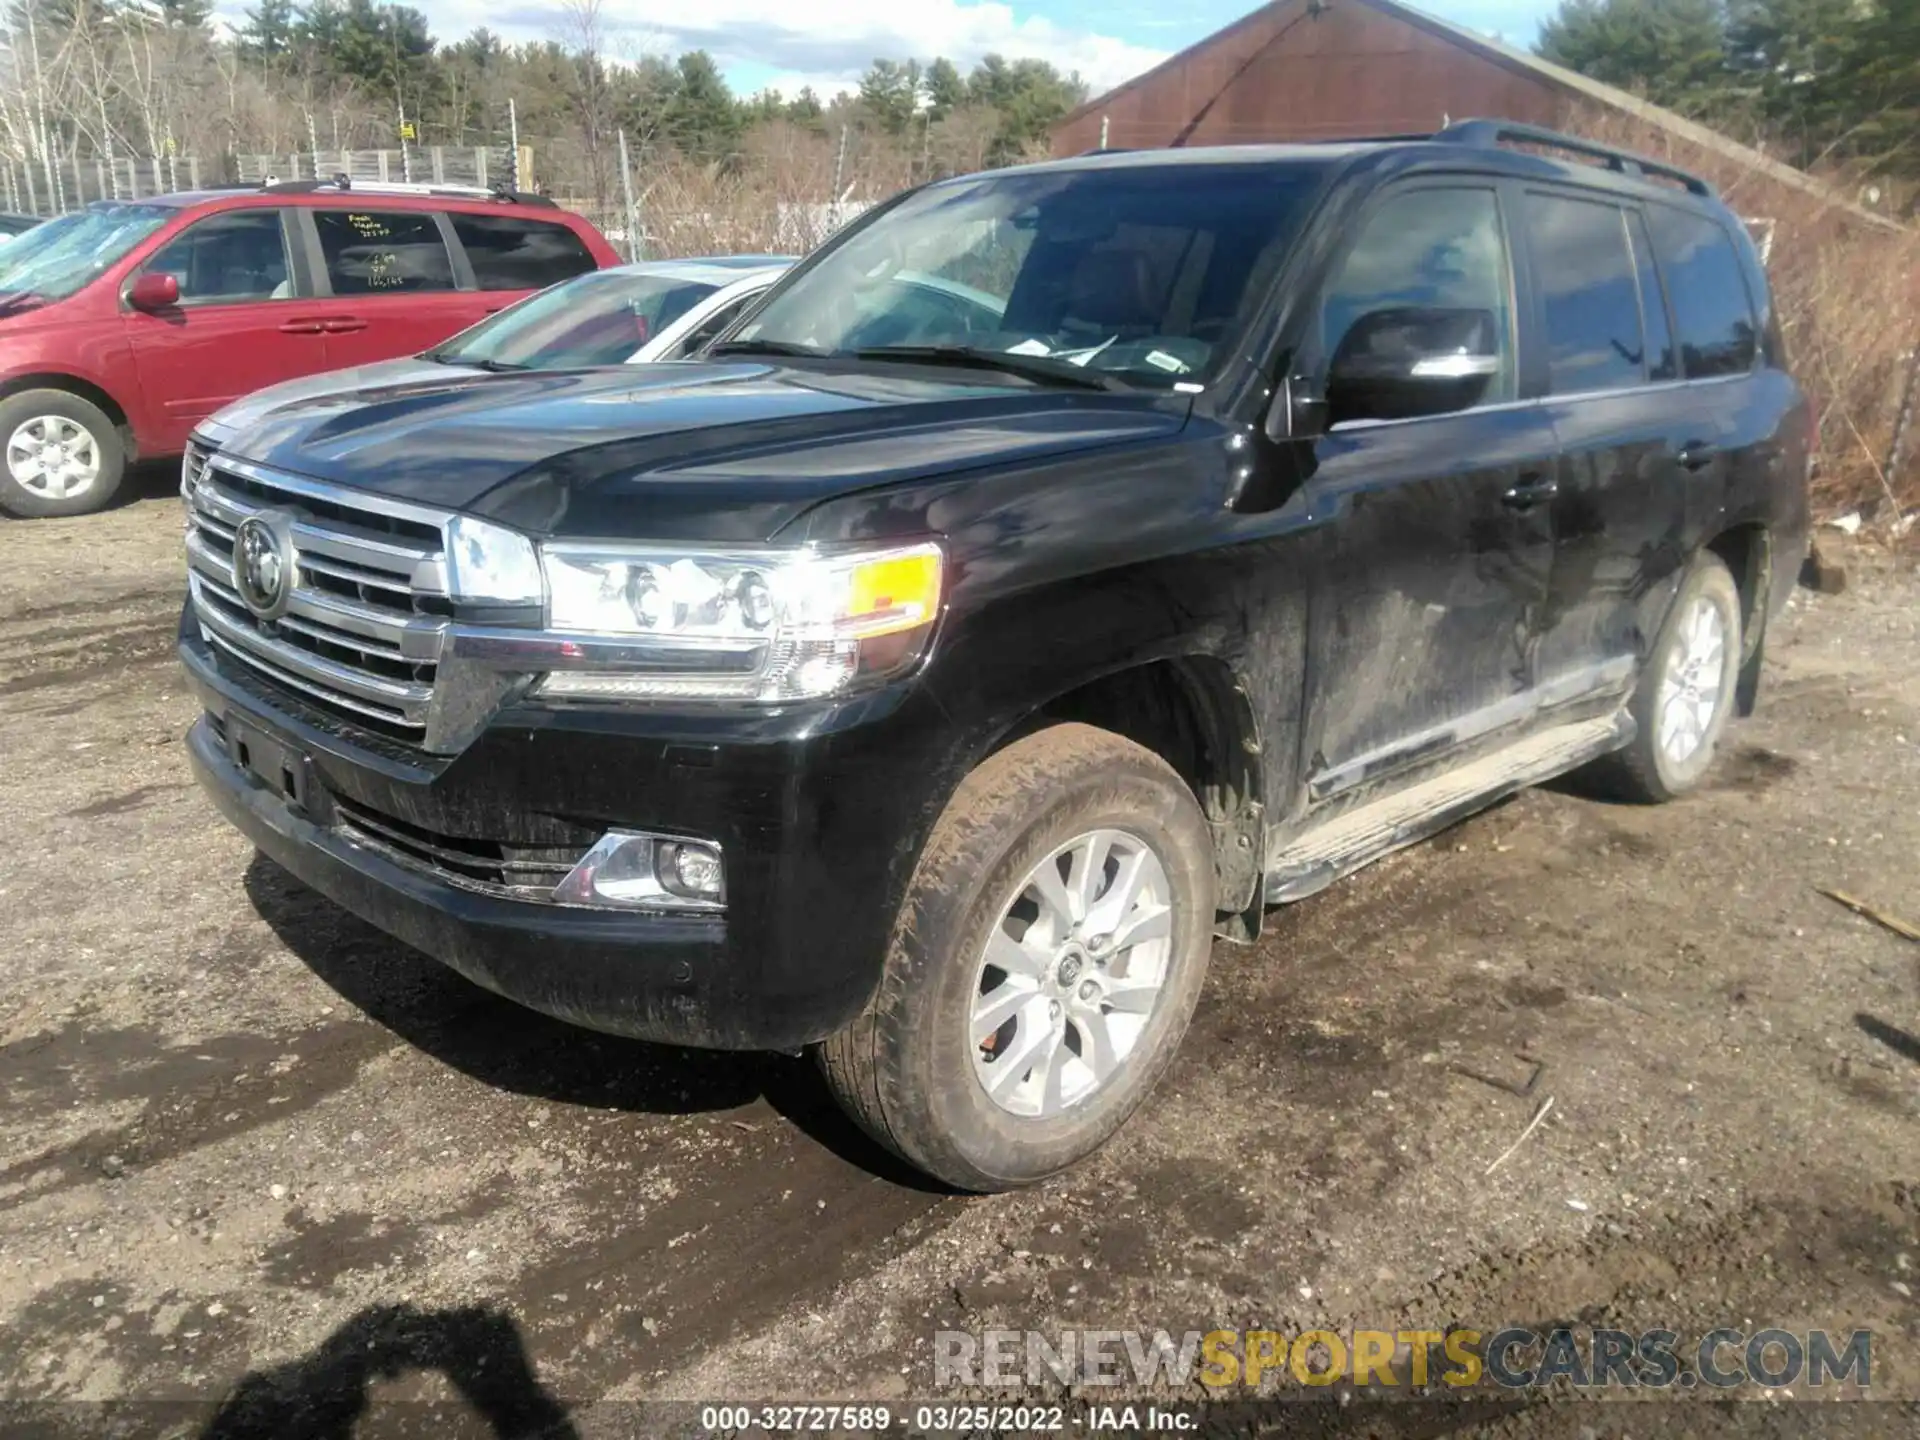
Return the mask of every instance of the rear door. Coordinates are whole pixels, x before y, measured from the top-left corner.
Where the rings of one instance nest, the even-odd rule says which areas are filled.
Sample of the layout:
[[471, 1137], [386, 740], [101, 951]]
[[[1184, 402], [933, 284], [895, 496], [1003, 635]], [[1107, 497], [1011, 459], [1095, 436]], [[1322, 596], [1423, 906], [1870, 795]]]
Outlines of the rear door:
[[196, 423], [247, 392], [328, 368], [323, 310], [309, 295], [289, 242], [286, 211], [247, 207], [206, 216], [191, 223], [163, 246], [136, 272], [173, 274], [181, 293], [177, 307], [154, 314], [123, 307], [123, 321], [156, 431], [151, 453], [177, 453]]
[[1502, 369], [1464, 409], [1414, 418], [1340, 418], [1314, 442], [1311, 507], [1334, 515], [1316, 563], [1308, 642], [1311, 677], [1304, 752], [1310, 804], [1343, 806], [1456, 749], [1526, 723], [1531, 712], [1533, 624], [1552, 564], [1551, 516], [1535, 494], [1552, 473], [1555, 439], [1541, 408], [1519, 402], [1514, 268], [1503, 199], [1496, 183], [1463, 180], [1398, 187], [1375, 205], [1323, 293], [1310, 373], [1320, 374], [1352, 326], [1373, 311], [1422, 307], [1485, 312], [1498, 332]]
[[1675, 432], [1686, 410], [1670, 324], [1637, 205], [1590, 192], [1528, 186], [1521, 207], [1536, 280], [1531, 318], [1535, 356], [1561, 452], [1551, 503], [1555, 544], [1551, 584], [1539, 620], [1538, 674], [1544, 701], [1605, 703], [1629, 690], [1649, 642], [1648, 619], [1659, 607], [1648, 602], [1681, 566], [1686, 497], [1681, 466], [1684, 437]]
[[1646, 219], [1671, 310], [1685, 389], [1675, 397], [1671, 416], [1673, 444], [1680, 459], [1687, 534], [1696, 541], [1722, 528], [1732, 494], [1765, 494], [1774, 482], [1773, 468], [1781, 459], [1779, 417], [1798, 394], [1782, 376], [1778, 393], [1756, 404], [1764, 325], [1732, 232], [1725, 224], [1694, 209], [1655, 202], [1647, 206]]
[[482, 307], [489, 314], [526, 295], [600, 268], [582, 239], [566, 224], [505, 208], [482, 213], [452, 211], [447, 217], [459, 252], [456, 258], [464, 257], [469, 284], [485, 296]]
[[365, 364], [420, 353], [483, 317], [488, 300], [476, 290], [461, 290], [446, 217], [428, 209], [381, 208], [376, 201], [366, 207], [339, 205], [304, 207], [297, 212], [320, 294], [328, 368]]

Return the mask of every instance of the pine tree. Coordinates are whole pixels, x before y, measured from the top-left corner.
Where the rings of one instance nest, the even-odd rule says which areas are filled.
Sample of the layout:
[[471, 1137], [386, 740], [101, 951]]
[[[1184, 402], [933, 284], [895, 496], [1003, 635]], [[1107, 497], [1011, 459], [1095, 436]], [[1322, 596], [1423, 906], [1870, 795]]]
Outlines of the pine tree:
[[1077, 74], [1064, 76], [1048, 62], [1027, 58], [1011, 62], [996, 54], [986, 55], [966, 82], [970, 102], [998, 112], [998, 130], [991, 154], [992, 164], [1008, 164], [1045, 140], [1055, 122], [1086, 98], [1086, 87]]
[[790, 122], [813, 128], [819, 127], [825, 113], [825, 109], [816, 93], [811, 86], [804, 86], [786, 105], [785, 116]]
[[1876, 0], [1860, 18], [1857, 44], [1844, 70], [1842, 85], [1853, 107], [1849, 148], [1856, 154], [1880, 160], [1876, 167], [1920, 176], [1920, 56], [1920, 7], [1911, 0]]
[[1558, 12], [1543, 23], [1536, 49], [1544, 58], [1616, 87], [1640, 93], [1656, 103], [1690, 115], [1710, 115], [1725, 108], [1731, 97], [1732, 80], [1726, 48], [1726, 18], [1718, 0], [1564, 0]]
[[957, 67], [945, 57], [937, 57], [926, 68], [923, 87], [927, 100], [931, 120], [937, 123], [967, 103], [966, 83]]
[[273, 60], [287, 55], [293, 47], [296, 35], [296, 13], [292, 0], [262, 0], [258, 7], [244, 12], [245, 23], [236, 30], [236, 43], [244, 56]]
[[674, 142], [688, 154], [711, 160], [729, 159], [737, 145], [741, 118], [734, 97], [711, 54], [701, 49], [681, 55], [677, 64], [678, 84], [668, 116], [668, 130]]
[[206, 27], [213, 13], [212, 0], [155, 0], [163, 23], [170, 28], [184, 30], [200, 30]]
[[1857, 110], [1857, 94], [1852, 83], [1863, 38], [1862, 14], [1856, 0], [1732, 0], [1728, 35], [1731, 63], [1743, 80], [1743, 92], [1771, 131], [1797, 146], [1799, 164], [1813, 163], [1846, 130], [1851, 113]]
[[921, 73], [917, 63], [876, 59], [864, 76], [859, 87], [860, 103], [877, 126], [892, 135], [903, 134], [912, 122], [920, 106]]

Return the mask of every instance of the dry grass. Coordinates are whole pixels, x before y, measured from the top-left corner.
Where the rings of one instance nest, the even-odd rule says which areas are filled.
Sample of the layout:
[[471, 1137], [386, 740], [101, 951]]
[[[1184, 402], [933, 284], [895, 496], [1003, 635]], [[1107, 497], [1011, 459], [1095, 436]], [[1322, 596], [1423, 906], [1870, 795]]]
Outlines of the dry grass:
[[[961, 110], [934, 125], [898, 136], [860, 127], [827, 130], [778, 120], [750, 127], [725, 161], [704, 163], [667, 148], [635, 147], [630, 181], [645, 255], [656, 258], [733, 253], [805, 253], [866, 207], [937, 175], [968, 173], [985, 168], [997, 122], [988, 112]], [[576, 147], [549, 145], [542, 150], [540, 168], [554, 194], [611, 232], [627, 229], [625, 199], [615, 156], [588, 157]]]
[[1843, 172], [1820, 173], [1817, 178], [1832, 189], [1824, 197], [1781, 184], [1760, 167], [1697, 145], [1656, 127], [1614, 113], [1590, 114], [1574, 119], [1571, 127], [1589, 137], [1670, 161], [1713, 182], [1734, 212], [1751, 222], [1767, 222], [1772, 232], [1767, 264], [1791, 366], [1814, 401], [1821, 425], [1814, 481], [1815, 513], [1824, 517], [1855, 511], [1886, 525], [1920, 506], [1920, 433], [1910, 433], [1898, 469], [1891, 468], [1896, 429], [1920, 346], [1920, 231], [1876, 224], [1846, 204], [1855, 189]]

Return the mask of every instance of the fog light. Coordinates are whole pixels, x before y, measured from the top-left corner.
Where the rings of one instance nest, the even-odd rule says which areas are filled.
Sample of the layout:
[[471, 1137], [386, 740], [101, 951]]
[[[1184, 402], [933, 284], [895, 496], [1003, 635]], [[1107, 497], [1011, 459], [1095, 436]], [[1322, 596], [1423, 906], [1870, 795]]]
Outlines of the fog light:
[[611, 831], [601, 838], [556, 887], [552, 898], [559, 903], [630, 908], [712, 912], [724, 908], [724, 866], [719, 848], [708, 843], [641, 832]]

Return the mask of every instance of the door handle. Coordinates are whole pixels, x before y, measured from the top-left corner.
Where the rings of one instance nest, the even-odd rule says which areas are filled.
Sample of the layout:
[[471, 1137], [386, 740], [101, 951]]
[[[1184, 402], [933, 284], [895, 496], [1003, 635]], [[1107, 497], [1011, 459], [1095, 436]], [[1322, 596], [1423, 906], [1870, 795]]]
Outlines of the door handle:
[[365, 330], [368, 322], [356, 317], [344, 317], [337, 319], [331, 319], [325, 322], [325, 332], [331, 334], [352, 333]]
[[281, 324], [278, 328], [281, 333], [294, 334], [311, 334], [316, 335], [324, 333], [324, 322], [317, 320], [291, 320]]
[[1503, 493], [1502, 498], [1504, 504], [1513, 509], [1523, 511], [1531, 509], [1556, 497], [1559, 489], [1557, 480], [1550, 475], [1537, 473], [1523, 476]]
[[1718, 455], [1718, 450], [1707, 442], [1695, 440], [1683, 443], [1674, 453], [1674, 458], [1681, 467], [1691, 472], [1697, 472], [1708, 467]]

